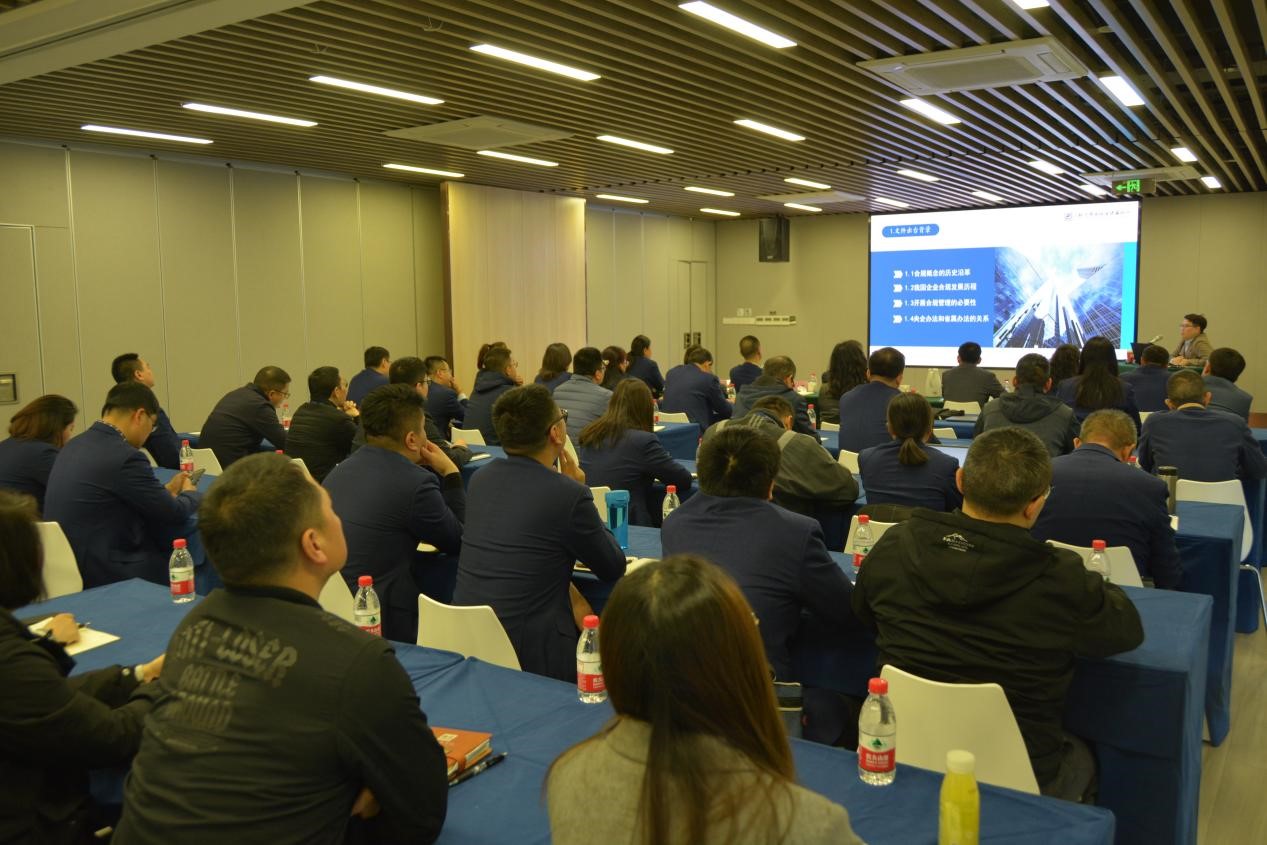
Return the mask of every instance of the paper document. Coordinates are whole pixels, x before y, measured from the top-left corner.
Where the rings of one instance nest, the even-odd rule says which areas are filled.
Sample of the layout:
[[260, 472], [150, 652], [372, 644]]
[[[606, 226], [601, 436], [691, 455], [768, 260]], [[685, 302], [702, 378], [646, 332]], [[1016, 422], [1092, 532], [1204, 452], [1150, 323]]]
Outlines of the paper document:
[[654, 432], [659, 432], [665, 430], [666, 426], [658, 424], [653, 426]]
[[494, 457], [489, 453], [476, 453], [471, 456], [470, 461], [471, 462], [487, 459]]
[[1179, 525], [1179, 517], [1176, 513], [1176, 515], [1171, 515], [1170, 518], [1171, 526], [1173, 530], [1178, 531]]
[[[66, 653], [72, 656], [118, 640], [118, 636], [94, 629], [90, 627], [80, 627], [79, 632], [79, 639], [76, 643], [64, 646]], [[43, 636], [52, 617], [48, 617], [28, 627], [30, 631], [38, 636]]]

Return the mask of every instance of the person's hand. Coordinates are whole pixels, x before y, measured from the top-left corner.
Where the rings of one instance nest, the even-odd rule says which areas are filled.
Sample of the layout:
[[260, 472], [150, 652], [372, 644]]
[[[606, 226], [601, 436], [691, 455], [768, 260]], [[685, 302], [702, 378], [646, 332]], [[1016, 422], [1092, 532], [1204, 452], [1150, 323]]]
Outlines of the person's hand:
[[186, 491], [196, 490], [196, 486], [190, 481], [190, 477], [188, 473], [182, 471], [177, 473], [164, 485], [171, 495], [175, 497]]
[[584, 484], [586, 480], [585, 474], [566, 449], [561, 451], [559, 459], [560, 472], [570, 478], [580, 483]]
[[351, 812], [351, 816], [366, 819], [375, 817], [380, 811], [380, 806], [371, 790], [367, 787], [363, 787], [354, 802]]
[[355, 402], [349, 400], [344, 402], [343, 409], [346, 414], [354, 418], [359, 416], [359, 410]]
[[77, 642], [80, 638], [78, 625], [73, 615], [69, 613], [61, 613], [53, 616], [49, 621], [47, 629], [52, 639], [62, 645], [68, 645]]
[[450, 442], [455, 447], [464, 448], [469, 447], [465, 440], [457, 439]]
[[157, 679], [161, 674], [165, 661], [165, 652], [148, 663], [142, 665], [145, 682], [148, 683]]
[[459, 471], [456, 465], [435, 443], [428, 441], [420, 454], [420, 463], [431, 468], [443, 477]]

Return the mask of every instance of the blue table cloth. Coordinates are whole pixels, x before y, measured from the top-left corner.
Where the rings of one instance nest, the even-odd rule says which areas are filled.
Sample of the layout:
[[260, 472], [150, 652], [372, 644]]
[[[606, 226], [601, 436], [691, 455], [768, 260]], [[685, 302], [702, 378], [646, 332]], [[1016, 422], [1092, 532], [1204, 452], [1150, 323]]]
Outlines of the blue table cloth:
[[[1246, 562], [1254, 565], [1260, 569], [1267, 564], [1267, 540], [1264, 536], [1267, 531], [1267, 480], [1257, 479], [1242, 481], [1253, 530], [1253, 541]], [[1257, 632], [1262, 605], [1259, 598], [1259, 592], [1252, 580], [1260, 575], [1246, 571], [1241, 573], [1237, 609], [1236, 632], [1241, 633]], [[1252, 428], [1252, 433], [1263, 451], [1267, 453], [1267, 428]]]
[[658, 426], [663, 426], [662, 430], [656, 432], [656, 436], [669, 454], [674, 458], [680, 460], [695, 460], [701, 434], [699, 426], [693, 423], [660, 422]]
[[[195, 592], [200, 595], [205, 595], [215, 588], [223, 584], [218, 574], [208, 560], [198, 530], [198, 517], [196, 512], [188, 517], [184, 529], [184, 537], [187, 542], [187, 547], [195, 563]], [[155, 466], [152, 471], [161, 483], [167, 484], [178, 471]], [[205, 495], [218, 476], [204, 474], [196, 485], [198, 490]]]

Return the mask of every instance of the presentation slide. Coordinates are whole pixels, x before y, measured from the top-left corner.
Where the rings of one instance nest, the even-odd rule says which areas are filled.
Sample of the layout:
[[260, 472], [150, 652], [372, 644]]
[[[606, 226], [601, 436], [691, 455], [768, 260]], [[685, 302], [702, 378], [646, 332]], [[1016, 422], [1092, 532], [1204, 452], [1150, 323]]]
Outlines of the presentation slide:
[[877, 215], [870, 220], [870, 349], [892, 346], [904, 352], [908, 366], [954, 367], [957, 347], [968, 340], [981, 344], [983, 367], [1010, 368], [1028, 351], [1048, 351], [1065, 342], [1080, 346], [1092, 336], [1106, 336], [1124, 356], [1135, 338], [1138, 267], [1139, 201], [1112, 201], [1102, 203]]

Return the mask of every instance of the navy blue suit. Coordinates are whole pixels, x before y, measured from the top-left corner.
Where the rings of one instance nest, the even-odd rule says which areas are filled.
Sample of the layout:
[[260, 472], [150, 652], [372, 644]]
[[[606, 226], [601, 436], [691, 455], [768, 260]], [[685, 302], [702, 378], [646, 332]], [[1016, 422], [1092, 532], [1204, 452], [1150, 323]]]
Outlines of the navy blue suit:
[[160, 407], [157, 420], [149, 437], [142, 446], [151, 454], [158, 466], [170, 469], [179, 469], [179, 452], [181, 444], [180, 439], [174, 429], [166, 412]]
[[1166, 410], [1166, 385], [1171, 374], [1165, 366], [1143, 365], [1136, 369], [1122, 374], [1120, 378], [1132, 387], [1137, 409], [1142, 412], [1153, 412]]
[[901, 392], [897, 389], [877, 380], [853, 388], [841, 396], [838, 404], [840, 417], [839, 445], [841, 449], [859, 453], [864, 449], [889, 442], [892, 438], [887, 429], [887, 408], [890, 401]]
[[1225, 378], [1211, 375], [1204, 375], [1205, 389], [1211, 393], [1210, 408], [1227, 411], [1240, 417], [1248, 422], [1253, 396]]
[[387, 375], [367, 367], [352, 377], [348, 386], [347, 399], [359, 405], [373, 389], [390, 383]]
[[523, 670], [567, 681], [575, 681], [575, 652], [579, 634], [572, 614], [569, 593], [574, 562], [583, 562], [603, 581], [615, 581], [625, 573], [625, 554], [599, 517], [589, 488], [525, 456], [510, 456], [504, 460], [492, 461], [471, 478], [464, 539], [453, 600], [453, 605], [491, 605], [506, 631]]
[[757, 498], [719, 497], [697, 492], [666, 519], [662, 532], [663, 555], [696, 554], [714, 562], [735, 579], [759, 620], [759, 630], [777, 680], [794, 681], [790, 645], [801, 623], [801, 609], [808, 609], [823, 628], [836, 631], [850, 626], [854, 618], [851, 608], [852, 584], [828, 553], [818, 521]]
[[1168, 488], [1163, 480], [1123, 463], [1106, 447], [1088, 443], [1069, 454], [1052, 459], [1052, 490], [1031, 532], [1036, 539], [1058, 541], [1089, 548], [1096, 539], [1104, 540], [1110, 546], [1128, 546], [1141, 576], [1152, 577], [1158, 587], [1177, 588], [1182, 575], [1180, 560], [1167, 510]]
[[935, 449], [924, 447], [928, 458], [926, 463], [916, 466], [903, 465], [897, 460], [902, 442], [891, 439], [889, 442], [863, 450], [859, 456], [859, 469], [865, 488], [868, 504], [895, 504], [946, 512], [952, 511], [962, 505], [962, 495], [957, 488], [955, 478], [959, 464], [953, 457]]
[[0, 488], [11, 490], [30, 495], [35, 499], [42, 513], [48, 479], [59, 451], [58, 447], [40, 440], [10, 438], [0, 441]]
[[626, 377], [635, 377], [644, 381], [652, 391], [653, 395], [659, 396], [664, 392], [665, 382], [657, 363], [652, 359], [641, 356], [628, 355], [628, 367], [625, 373]]
[[703, 370], [693, 364], [683, 364], [670, 369], [665, 385], [664, 396], [660, 404], [661, 410], [686, 413], [689, 420], [700, 426], [701, 432], [719, 420], [732, 418], [733, 407], [726, 397], [716, 376]]
[[732, 386], [737, 393], [746, 385], [750, 384], [763, 374], [763, 370], [761, 366], [750, 362], [744, 362], [730, 369], [729, 378]]
[[286, 449], [286, 433], [277, 416], [277, 408], [270, 402], [266, 393], [252, 383], [228, 392], [218, 403], [205, 421], [199, 436], [199, 447], [212, 449], [222, 468], [226, 469], [235, 461], [259, 451], [262, 440], [267, 439], [277, 449]]
[[580, 462], [589, 486], [607, 486], [614, 490], [627, 490], [630, 494], [629, 524], [644, 526], [659, 526], [661, 501], [653, 484], [657, 479], [668, 485], [676, 485], [679, 495], [692, 486], [691, 472], [671, 457], [654, 433], [630, 429], [613, 443], [607, 443], [599, 447], [578, 444]]
[[1182, 410], [1154, 413], [1146, 422], [1138, 444], [1139, 464], [1151, 473], [1158, 466], [1176, 466], [1180, 478], [1204, 482], [1267, 477], [1267, 458], [1244, 420], [1224, 411], [1185, 406]]
[[[1100, 408], [1090, 408], [1076, 404], [1076, 391], [1082, 377], [1076, 376], [1061, 381], [1059, 387], [1054, 391], [1060, 399], [1073, 409], [1075, 417], [1081, 424], [1089, 415]], [[1123, 397], [1113, 409], [1122, 411], [1129, 416], [1136, 427], [1137, 433], [1141, 428], [1141, 422], [1133, 386], [1119, 377], [1123, 390]]]
[[[360, 575], [372, 575], [381, 602], [386, 606], [383, 615], [384, 636], [399, 641], [416, 642], [418, 619], [417, 598], [421, 588], [410, 571], [416, 562], [421, 576], [428, 568], [443, 567], [445, 563], [418, 558], [417, 547], [421, 541], [435, 546], [442, 554], [457, 555], [462, 546], [465, 494], [459, 472], [438, 480], [436, 474], [396, 452], [366, 444], [333, 469], [323, 482], [332, 499], [332, 506], [342, 522], [348, 548], [348, 560], [341, 574], [353, 590]], [[446, 602], [448, 595], [432, 596]], [[426, 579], [441, 582], [446, 578]]]
[[64, 445], [50, 475], [45, 500], [44, 519], [59, 522], [74, 552], [86, 588], [139, 577], [164, 585], [168, 584], [167, 566], [172, 539], [186, 535], [183, 530], [200, 503], [201, 493], [189, 490], [174, 498], [158, 480], [146, 458], [115, 429], [100, 420]]
[[484, 370], [477, 374], [474, 386], [466, 407], [464, 429], [479, 429], [487, 445], [500, 445], [500, 441], [492, 422], [492, 409], [499, 397], [516, 386], [514, 381], [503, 373]]
[[434, 382], [429, 385], [426, 406], [427, 415], [431, 418], [445, 435], [446, 439], [451, 436], [451, 425], [455, 424], [463, 428], [466, 409], [466, 401], [459, 399], [458, 393], [451, 388]]

